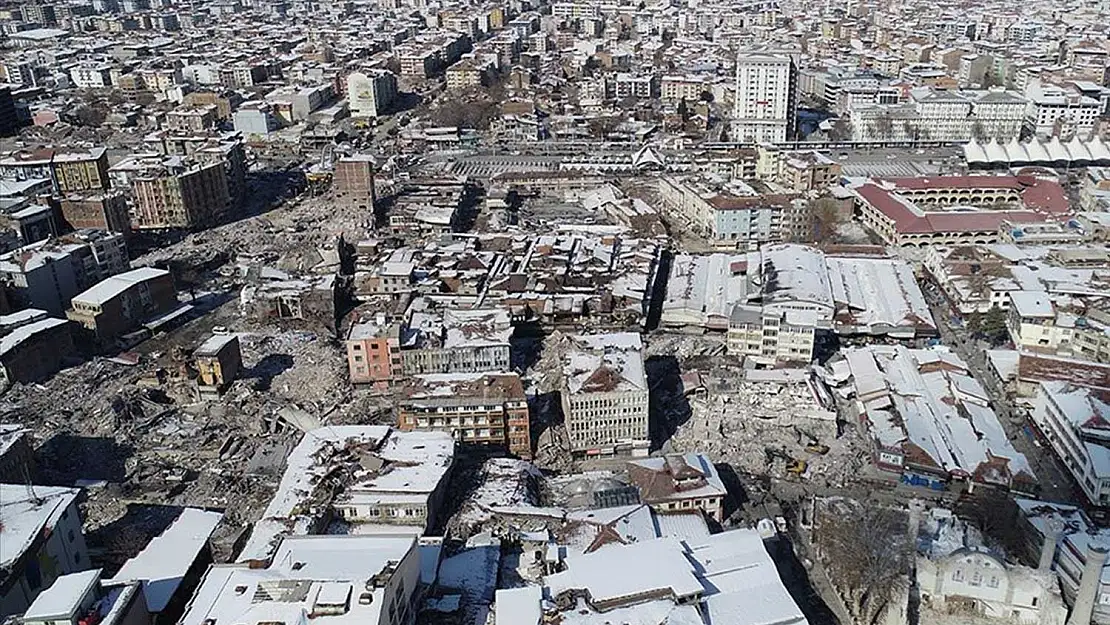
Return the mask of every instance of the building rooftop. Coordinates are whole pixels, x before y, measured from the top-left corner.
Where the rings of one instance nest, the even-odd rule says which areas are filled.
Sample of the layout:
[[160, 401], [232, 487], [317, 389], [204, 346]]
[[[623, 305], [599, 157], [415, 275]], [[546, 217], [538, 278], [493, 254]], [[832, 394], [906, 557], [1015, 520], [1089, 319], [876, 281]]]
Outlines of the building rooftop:
[[73, 297], [73, 301], [92, 306], [101, 306], [140, 283], [170, 275], [169, 271], [150, 267], [141, 267], [108, 278], [79, 294]]
[[0, 552], [0, 578], [7, 576], [13, 565], [38, 538], [55, 526], [70, 504], [74, 502], [80, 493], [79, 489], [50, 486], [30, 486], [19, 484], [0, 484]]
[[573, 394], [584, 393], [626, 391], [647, 391], [647, 383], [643, 360], [641, 337], [638, 333], [615, 333], [613, 334], [577, 335], [570, 337], [573, 347], [568, 353], [563, 367], [569, 391]]
[[23, 617], [27, 621], [72, 621], [80, 608], [82, 600], [99, 581], [101, 569], [92, 569], [85, 571], [59, 576], [50, 587], [42, 591], [28, 608]]
[[109, 583], [142, 581], [147, 607], [153, 614], [164, 610], [191, 567], [207, 544], [209, 539], [223, 517], [223, 513], [206, 511], [194, 508], [186, 508], [164, 532], [150, 541], [135, 557], [127, 560]]
[[[454, 457], [454, 440], [445, 432], [398, 432], [387, 426], [323, 426], [307, 432], [288, 457], [285, 471], [276, 492], [257, 523], [239, 556], [239, 563], [254, 560], [265, 561], [273, 554], [278, 540], [283, 536], [308, 534], [335, 497], [349, 502], [354, 497], [365, 501], [425, 503], [451, 467]], [[348, 467], [351, 480], [338, 495], [322, 484], [323, 478], [343, 466]], [[381, 471], [363, 468], [363, 460], [371, 467], [381, 464]]]
[[406, 557], [415, 557], [416, 536], [380, 535], [338, 536], [312, 536], [285, 537], [276, 548], [272, 564], [266, 568], [252, 568], [240, 565], [216, 565], [209, 569], [179, 622], [183, 625], [209, 625], [235, 623], [246, 625], [269, 623], [337, 625], [375, 625], [393, 622], [382, 612], [392, 599], [384, 596], [386, 584]]

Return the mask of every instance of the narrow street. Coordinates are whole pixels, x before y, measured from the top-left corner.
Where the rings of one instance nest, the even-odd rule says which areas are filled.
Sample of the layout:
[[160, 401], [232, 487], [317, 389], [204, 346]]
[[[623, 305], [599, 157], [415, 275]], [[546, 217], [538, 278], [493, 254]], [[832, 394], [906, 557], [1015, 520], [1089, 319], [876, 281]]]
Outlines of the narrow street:
[[987, 356], [990, 346], [985, 342], [972, 338], [965, 329], [951, 326], [952, 311], [931, 282], [922, 282], [923, 292], [930, 304], [943, 344], [952, 348], [967, 364], [972, 374], [987, 390], [992, 400], [992, 405], [1002, 426], [1016, 449], [1026, 456], [1041, 486], [1040, 498], [1046, 501], [1073, 503], [1085, 500], [1076, 486], [1070, 474], [1049, 447], [1035, 443], [1031, 435], [1033, 431], [1024, 408], [1014, 405], [1008, 393], [996, 376], [991, 371]]

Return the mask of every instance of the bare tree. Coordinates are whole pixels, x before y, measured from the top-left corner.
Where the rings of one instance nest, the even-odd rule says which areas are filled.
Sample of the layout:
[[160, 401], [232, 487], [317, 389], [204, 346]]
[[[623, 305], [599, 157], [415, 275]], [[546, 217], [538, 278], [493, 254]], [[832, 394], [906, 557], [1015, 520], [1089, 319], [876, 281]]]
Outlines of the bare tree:
[[988, 134], [984, 125], [980, 121], [976, 121], [972, 124], [971, 131], [972, 137], [978, 142], [984, 142], [989, 140]]
[[97, 106], [82, 105], [74, 111], [74, 116], [79, 124], [83, 126], [94, 127], [98, 127], [103, 124], [106, 119], [107, 114], [101, 107]]
[[[988, 545], [999, 549], [1011, 557], [1020, 557], [1024, 552], [1023, 534], [1018, 522], [1018, 510], [1014, 501], [1001, 490], [988, 487], [977, 488], [974, 495], [964, 496], [957, 504], [955, 511], [958, 516], [979, 529]], [[989, 329], [989, 320], [980, 320], [985, 329]], [[1034, 561], [1026, 564], [1035, 565]]]
[[829, 138], [834, 141], [848, 141], [852, 140], [853, 130], [851, 122], [849, 117], [843, 116], [834, 121], [829, 132]]
[[437, 125], [484, 130], [488, 128], [491, 119], [496, 115], [498, 106], [496, 102], [490, 98], [489, 94], [483, 90], [473, 89], [450, 99], [441, 99], [441, 103], [435, 110], [432, 117]]
[[814, 240], [818, 242], [831, 242], [835, 240], [839, 227], [844, 221], [844, 217], [839, 205], [832, 197], [823, 197], [811, 202], [811, 211], [813, 222]]
[[893, 133], [893, 117], [888, 113], [885, 112], [880, 114], [875, 121], [875, 129], [881, 139], [885, 140], [889, 140]]
[[588, 126], [591, 136], [597, 139], [604, 139], [620, 125], [620, 119], [616, 117], [609, 116], [605, 117], [598, 117], [589, 119]]
[[906, 586], [913, 557], [913, 543], [907, 535], [908, 525], [906, 512], [849, 500], [839, 499], [824, 502], [827, 508], [820, 513], [819, 522], [815, 528], [815, 538], [831, 580], [838, 587], [848, 609], [857, 622], [866, 625], [876, 625], [890, 605]]

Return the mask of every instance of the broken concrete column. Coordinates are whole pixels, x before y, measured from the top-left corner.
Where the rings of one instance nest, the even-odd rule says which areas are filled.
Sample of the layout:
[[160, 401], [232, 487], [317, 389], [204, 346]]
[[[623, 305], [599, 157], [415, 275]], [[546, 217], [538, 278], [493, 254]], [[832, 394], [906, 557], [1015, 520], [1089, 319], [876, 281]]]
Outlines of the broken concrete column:
[[1038, 567], [1038, 571], [1042, 573], [1047, 573], [1051, 570], [1058, 542], [1061, 535], [1064, 529], [1064, 523], [1059, 519], [1053, 518], [1046, 524], [1044, 540], [1041, 550]]

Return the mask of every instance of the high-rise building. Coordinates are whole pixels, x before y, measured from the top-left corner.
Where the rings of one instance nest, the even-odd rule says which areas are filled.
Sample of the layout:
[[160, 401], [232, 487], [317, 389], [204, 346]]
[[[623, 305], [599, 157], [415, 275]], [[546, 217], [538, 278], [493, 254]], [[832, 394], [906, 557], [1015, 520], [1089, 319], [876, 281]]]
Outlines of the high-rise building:
[[354, 72], [347, 77], [347, 88], [348, 106], [353, 117], [376, 117], [382, 114], [388, 106], [397, 95], [397, 79], [392, 73], [386, 70], [380, 70], [373, 73]]
[[787, 54], [741, 54], [737, 58], [736, 79], [733, 118], [730, 129], [730, 137], [733, 141], [762, 143], [781, 142], [794, 138], [797, 107], [797, 67], [792, 57]]

